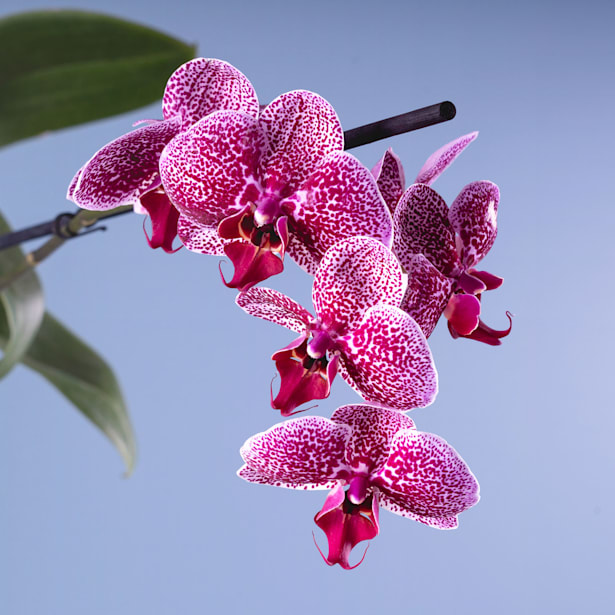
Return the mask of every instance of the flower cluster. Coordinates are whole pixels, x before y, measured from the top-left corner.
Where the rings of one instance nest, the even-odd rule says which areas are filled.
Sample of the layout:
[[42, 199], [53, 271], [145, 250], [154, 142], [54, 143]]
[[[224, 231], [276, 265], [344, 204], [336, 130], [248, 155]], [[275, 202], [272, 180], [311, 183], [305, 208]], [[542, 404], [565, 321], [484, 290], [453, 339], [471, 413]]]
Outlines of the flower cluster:
[[[240, 451], [245, 464], [237, 474], [249, 482], [299, 489], [331, 490], [314, 521], [328, 539], [327, 564], [351, 568], [349, 557], [354, 546], [379, 534], [379, 507], [439, 529], [456, 528], [457, 515], [478, 502], [478, 483], [464, 461], [443, 438], [419, 431], [405, 412], [432, 404], [438, 392], [438, 377], [427, 339], [443, 314], [452, 335], [496, 345], [511, 331], [490, 329], [480, 318], [481, 293], [501, 286], [502, 278], [474, 268], [495, 242], [499, 190], [487, 180], [467, 184], [449, 207], [430, 186], [476, 136], [474, 132], [443, 146], [430, 157], [407, 190], [401, 160], [389, 149], [371, 171], [345, 150], [342, 126], [332, 106], [317, 94], [301, 90], [285, 93], [263, 107], [249, 81], [240, 71], [220, 60], [197, 58], [180, 67], [169, 79], [163, 97], [162, 120], [152, 120], [103, 147], [75, 174], [67, 197], [85, 209], [109, 209], [128, 204], [151, 218], [150, 246], [172, 252], [177, 236], [184, 247], [201, 254], [224, 255], [233, 263], [234, 275], [223, 283], [238, 290], [236, 302], [245, 312], [293, 330], [299, 336], [272, 356], [280, 378], [279, 392], [271, 395], [271, 405], [287, 418], [309, 401], [327, 398], [337, 372], [365, 402], [338, 408], [330, 418], [307, 416], [290, 419], [248, 439]], [[256, 285], [283, 271], [286, 254], [313, 277], [313, 314], [283, 293]]]

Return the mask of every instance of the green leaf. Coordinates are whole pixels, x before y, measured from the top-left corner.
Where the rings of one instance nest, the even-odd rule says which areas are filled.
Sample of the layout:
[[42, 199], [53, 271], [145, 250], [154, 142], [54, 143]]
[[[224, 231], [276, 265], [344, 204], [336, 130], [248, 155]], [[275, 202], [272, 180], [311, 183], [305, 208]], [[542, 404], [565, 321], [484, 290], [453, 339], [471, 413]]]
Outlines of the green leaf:
[[[3, 312], [6, 329], [6, 340], [3, 346], [4, 354], [0, 362], [0, 380], [20, 361], [30, 345], [40, 327], [45, 309], [45, 305], [42, 287], [34, 270], [29, 270], [12, 283], [5, 291], [0, 294], [0, 308]], [[6, 276], [23, 266], [26, 260], [18, 246], [0, 251], [0, 278]], [[11, 229], [0, 214], [0, 234], [8, 233]]]
[[100, 356], [47, 312], [35, 340], [23, 360], [24, 364], [40, 373], [72, 402], [88, 418], [103, 431], [119, 451], [125, 462], [128, 474], [132, 471], [136, 455], [134, 435], [120, 388], [112, 370]]
[[195, 47], [144, 26], [104, 15], [70, 10], [21, 13], [0, 20], [0, 146], [44, 132], [106, 117], [143, 106], [161, 98], [168, 78], [179, 65], [194, 57]]
[[[18, 360], [42, 375], [76, 406], [80, 411], [107, 435], [123, 457], [128, 473], [132, 471], [136, 455], [135, 440], [125, 404], [117, 381], [109, 365], [96, 353], [52, 316], [44, 310], [41, 286], [34, 271], [30, 270], [12, 283], [1, 295], [0, 308], [0, 346], [4, 351], [4, 356], [0, 364], [0, 371], [6, 361], [6, 371]], [[6, 275], [14, 271], [24, 264], [26, 259], [19, 247], [0, 251], [0, 273]], [[10, 228], [0, 214], [0, 233], [10, 232]]]

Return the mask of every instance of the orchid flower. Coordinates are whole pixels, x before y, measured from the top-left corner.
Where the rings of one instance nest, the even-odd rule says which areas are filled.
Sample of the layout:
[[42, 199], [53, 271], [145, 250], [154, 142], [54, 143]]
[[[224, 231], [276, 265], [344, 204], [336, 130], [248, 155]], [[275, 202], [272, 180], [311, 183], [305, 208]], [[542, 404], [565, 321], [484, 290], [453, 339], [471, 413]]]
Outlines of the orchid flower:
[[352, 567], [349, 562], [350, 553], [357, 543], [374, 538], [379, 532], [378, 507], [438, 529], [455, 529], [458, 524], [457, 515], [479, 501], [479, 485], [468, 467], [455, 450], [443, 439], [436, 435], [417, 431], [412, 420], [404, 414], [387, 409], [365, 405], [348, 405], [338, 408], [330, 419], [318, 416], [297, 418], [281, 423], [248, 439], [239, 451], [245, 463], [237, 475], [250, 482], [294, 489], [331, 489], [322, 509], [315, 515], [315, 522], [327, 535], [329, 548], [328, 557], [321, 554], [326, 563], [350, 569], [360, 564], [365, 556]]
[[304, 269], [312, 274], [327, 249], [337, 241], [356, 234], [373, 236], [390, 247], [392, 236], [392, 220], [371, 173], [354, 157], [343, 151], [343, 132], [337, 116], [331, 105], [318, 95], [307, 91], [294, 91], [281, 95], [263, 109], [258, 118], [236, 111], [223, 111], [209, 115], [175, 138], [165, 148], [159, 161], [164, 189], [180, 212], [179, 237], [187, 248], [200, 253], [226, 255], [234, 264], [234, 277], [225, 285], [242, 291], [283, 270], [283, 259], [286, 252]]
[[173, 241], [177, 234], [178, 213], [169, 200], [162, 187], [158, 165], [161, 152], [166, 144], [203, 117], [215, 111], [225, 109], [242, 112], [256, 118], [259, 111], [259, 103], [253, 88], [245, 76], [234, 67], [221, 60], [198, 58], [186, 63], [177, 69], [168, 80], [162, 102], [163, 120], [146, 120], [145, 125], [122, 136], [103, 147], [80, 169], [72, 181], [68, 190], [67, 198], [83, 208], [93, 210], [108, 210], [124, 205], [133, 205], [136, 212], [149, 214], [152, 222], [152, 237], [147, 239], [152, 248], [160, 247], [166, 252], [173, 252]]
[[366, 400], [404, 411], [429, 405], [437, 395], [437, 375], [429, 348], [421, 329], [412, 318], [398, 307], [405, 291], [405, 277], [395, 256], [380, 241], [367, 237], [354, 237], [342, 241], [329, 248], [317, 269], [313, 283], [312, 295], [316, 316], [280, 292], [265, 288], [253, 288], [237, 296], [236, 303], [248, 313], [284, 326], [300, 334], [298, 338], [272, 356], [281, 378], [280, 391], [271, 405], [287, 417], [300, 405], [310, 400], [326, 398], [337, 371]]
[[445, 202], [430, 186], [440, 175], [476, 137], [479, 133], [473, 132], [444, 145], [429, 157], [419, 172], [414, 184], [404, 192], [405, 181], [403, 168], [398, 157], [389, 149], [372, 171], [383, 197], [394, 216], [395, 235], [393, 249], [409, 277], [408, 287], [401, 305], [419, 324], [428, 338], [443, 312], [448, 321], [448, 327], [452, 337], [467, 337], [492, 345], [501, 345], [500, 339], [510, 333], [511, 326], [504, 330], [496, 330], [489, 327], [480, 319], [480, 301], [482, 292], [498, 288], [503, 282], [502, 278], [474, 268], [492, 246], [497, 233], [496, 217], [500, 190], [491, 182], [475, 182], [465, 187], [449, 210]]
[[449, 331], [454, 338], [465, 337], [493, 345], [501, 345], [501, 339], [510, 333], [512, 322], [508, 312], [509, 327], [501, 331], [488, 327], [480, 318], [480, 298], [484, 291], [499, 288], [504, 278], [474, 268], [492, 246], [497, 234], [497, 209], [499, 201], [499, 188], [490, 181], [477, 181], [467, 185], [456, 198], [449, 209], [440, 195], [426, 184], [415, 184], [409, 187], [397, 204], [394, 219], [395, 231], [394, 250], [400, 262], [409, 275], [408, 287], [401, 305], [420, 325], [426, 336], [430, 335], [442, 312], [447, 319]]

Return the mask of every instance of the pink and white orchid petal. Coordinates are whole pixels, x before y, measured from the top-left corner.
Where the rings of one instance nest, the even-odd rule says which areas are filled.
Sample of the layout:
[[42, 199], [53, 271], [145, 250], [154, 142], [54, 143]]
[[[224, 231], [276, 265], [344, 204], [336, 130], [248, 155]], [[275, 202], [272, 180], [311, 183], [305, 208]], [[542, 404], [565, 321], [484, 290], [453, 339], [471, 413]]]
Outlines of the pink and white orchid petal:
[[124, 135], [104, 146], [84, 165], [69, 187], [67, 198], [83, 208], [91, 210], [108, 210], [124, 205], [135, 204], [143, 194], [158, 187], [161, 183], [158, 166], [159, 159], [165, 145], [179, 133], [179, 120], [166, 120], [139, 128]]
[[401, 411], [427, 406], [434, 401], [438, 390], [437, 374], [428, 344], [420, 328], [414, 320], [399, 308], [381, 304], [367, 310], [360, 325], [349, 334], [337, 340], [345, 370], [339, 370], [343, 378], [368, 402], [372, 402]]
[[184, 130], [210, 113], [221, 110], [240, 111], [257, 118], [259, 110], [259, 103], [252, 84], [241, 72], [231, 65], [221, 60], [205, 58], [195, 58], [182, 65], [172, 74], [167, 83], [162, 102], [163, 117], [168, 120], [177, 116], [182, 117], [182, 126]]
[[466, 336], [473, 332], [479, 325], [480, 313], [480, 301], [474, 295], [460, 294], [455, 294], [450, 299], [447, 306], [444, 311], [445, 316], [455, 331], [461, 336]]
[[378, 187], [392, 215], [404, 191], [405, 187], [405, 175], [401, 161], [390, 147], [385, 153], [381, 159], [371, 171], [377, 182]]
[[[69, 185], [67, 192], [66, 198], [72, 201], [74, 200], [73, 195], [80, 178], [82, 172], [84, 167], [81, 167], [74, 176]], [[142, 212], [136, 212], [139, 213], [144, 213]]]
[[359, 236], [343, 240], [330, 248], [326, 253], [320, 264], [314, 279], [312, 294], [314, 306], [318, 317], [325, 327], [335, 329], [338, 333], [347, 332], [359, 325], [366, 310], [378, 303], [386, 303], [398, 306], [404, 294], [406, 282], [398, 262], [392, 252], [378, 240]]
[[276, 425], [264, 432], [254, 435], [245, 442], [240, 451], [242, 457], [249, 468], [269, 480], [269, 484], [278, 486], [303, 485], [306, 489], [315, 486], [335, 486], [334, 480], [347, 474], [344, 458], [344, 450], [351, 431], [348, 427], [319, 416], [310, 416], [290, 420]]
[[286, 251], [300, 268], [310, 275], [315, 275], [321, 260], [321, 255], [317, 254], [299, 238], [291, 232]]
[[[282, 207], [292, 208], [293, 232], [297, 239], [310, 250], [315, 260], [321, 260], [327, 249], [339, 241], [357, 235], [373, 237], [390, 247], [392, 239], [392, 219], [379, 192], [375, 181], [368, 169], [353, 156], [345, 152], [335, 152], [327, 156], [295, 195], [281, 203]], [[290, 255], [294, 258], [293, 248], [297, 243], [293, 243], [289, 248]], [[301, 263], [301, 252], [296, 262]]]
[[408, 286], [400, 307], [414, 319], [420, 327], [426, 337], [430, 336], [448, 303], [453, 291], [454, 281], [443, 275], [422, 255], [416, 255], [411, 259], [408, 274]]
[[453, 517], [477, 503], [479, 499], [479, 485], [469, 468], [456, 451], [442, 438], [434, 434], [419, 432], [415, 430], [404, 430], [397, 433], [393, 442], [388, 460], [374, 480], [375, 485], [386, 495], [391, 495], [399, 505], [414, 514], [429, 517]]
[[[245, 463], [237, 472], [237, 476], [249, 482], [258, 484], [269, 485], [271, 480], [268, 477], [261, 474], [256, 470], [251, 468]], [[302, 484], [301, 486], [295, 486], [295, 488], [303, 488]]]
[[339, 484], [329, 494], [322, 509], [316, 515], [314, 520], [320, 529], [326, 534], [328, 542], [328, 556], [324, 555], [316, 543], [318, 549], [325, 562], [331, 566], [337, 564], [347, 570], [355, 568], [363, 562], [367, 549], [357, 564], [350, 565], [349, 560], [352, 549], [360, 542], [374, 538], [379, 534], [378, 508], [378, 501], [376, 496], [372, 496], [357, 506], [350, 501]]
[[174, 248], [173, 245], [174, 241], [177, 236], [177, 228], [179, 213], [171, 203], [166, 194], [162, 189], [157, 189], [146, 193], [140, 198], [140, 204], [150, 217], [152, 228], [152, 234], [150, 238], [145, 232], [146, 238], [150, 247], [155, 248], [161, 248], [168, 253], [173, 253], [181, 249], [182, 245]]
[[304, 490], [325, 490], [333, 488], [338, 484], [338, 480], [332, 480], [328, 482], [318, 483], [300, 483], [289, 481], [282, 481], [278, 479], [273, 479], [266, 475], [261, 474], [259, 471], [252, 468], [246, 464], [237, 471], [237, 476], [252, 483], [280, 487], [291, 489]]
[[461, 261], [466, 268], [475, 266], [487, 253], [495, 241], [497, 234], [497, 213], [500, 195], [497, 185], [489, 181], [478, 181], [465, 186], [452, 204], [449, 213], [449, 220], [454, 230], [459, 236], [462, 246], [460, 253]]
[[224, 218], [235, 213], [257, 197], [259, 193], [257, 169], [265, 140], [257, 121], [251, 116], [236, 111], [220, 111], [209, 115], [171, 141], [165, 148], [160, 158], [160, 172], [166, 192], [181, 214], [194, 221], [207, 226], [217, 224]]
[[450, 516], [438, 517], [421, 515], [413, 512], [407, 508], [403, 498], [399, 498], [389, 493], [386, 494], [378, 490], [378, 499], [379, 503], [382, 508], [401, 516], [420, 522], [436, 529], [447, 530], [458, 528], [458, 521], [457, 516]]
[[406, 270], [410, 268], [411, 260], [415, 254], [422, 254], [444, 275], [449, 277], [455, 273], [459, 264], [454, 234], [449, 221], [449, 210], [443, 198], [426, 184], [413, 184], [406, 191], [399, 202], [394, 215], [394, 241], [393, 250]]
[[263, 154], [262, 167], [264, 178], [264, 187], [268, 193], [284, 198], [296, 191], [314, 171], [323, 157], [332, 152], [343, 149], [343, 131], [335, 110], [328, 102], [318, 95], [309, 91], [297, 90], [283, 94], [271, 102], [262, 112], [259, 120], [266, 137], [267, 147]]
[[285, 327], [298, 333], [305, 332], [308, 324], [314, 321], [314, 317], [300, 305], [279, 291], [263, 287], [255, 287], [237, 295], [236, 304], [249, 314]]
[[185, 217], [180, 215], [178, 221], [178, 235], [183, 244], [188, 250], [202, 254], [217, 255], [224, 255], [224, 247], [226, 242], [219, 237], [217, 230], [217, 225], [209, 226], [204, 225], [193, 222]]
[[388, 458], [390, 448], [396, 433], [403, 429], [414, 429], [414, 422], [407, 416], [397, 411], [366, 405], [346, 405], [339, 408], [333, 413], [331, 420], [338, 423], [347, 425], [353, 430], [346, 448], [346, 461], [355, 473], [369, 475], [380, 470]]
[[440, 148], [429, 157], [421, 169], [414, 183], [421, 183], [431, 185], [441, 174], [463, 151], [478, 135], [478, 132], [472, 132], [457, 139], [447, 144]]

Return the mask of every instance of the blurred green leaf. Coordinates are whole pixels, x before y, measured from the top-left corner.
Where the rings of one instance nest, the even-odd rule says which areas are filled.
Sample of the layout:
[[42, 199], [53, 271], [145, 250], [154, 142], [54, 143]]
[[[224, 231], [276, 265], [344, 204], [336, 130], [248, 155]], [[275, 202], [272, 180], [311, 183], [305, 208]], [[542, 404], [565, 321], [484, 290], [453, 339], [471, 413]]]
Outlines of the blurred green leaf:
[[133, 432], [121, 391], [113, 372], [107, 363], [95, 352], [46, 311], [38, 334], [24, 358], [23, 363], [38, 372], [57, 388], [88, 418], [103, 431], [116, 447], [125, 461], [128, 474], [133, 470], [136, 454], [136, 447]]
[[[25, 273], [9, 286], [4, 292], [0, 293], [0, 308], [3, 312], [6, 327], [5, 342], [3, 346], [4, 354], [0, 362], [0, 380], [20, 361], [30, 345], [40, 327], [45, 309], [45, 305], [42, 287], [35, 272], [31, 270]], [[0, 251], [0, 278], [6, 276], [23, 266], [25, 258], [18, 246]], [[0, 214], [0, 234], [8, 233], [11, 229]]]
[[[4, 369], [4, 374], [18, 360], [42, 375], [74, 404], [81, 412], [105, 433], [123, 457], [128, 473], [132, 471], [136, 454], [134, 435], [120, 388], [112, 370], [102, 358], [52, 316], [45, 312], [41, 286], [35, 273], [31, 269], [10, 285], [1, 295], [0, 308], [0, 346], [4, 351], [4, 356], [0, 364], [0, 370]], [[26, 259], [19, 247], [0, 251], [0, 273], [6, 275], [23, 265]], [[0, 233], [10, 232], [10, 228], [0, 214]]]
[[144, 106], [161, 98], [168, 78], [178, 66], [194, 57], [195, 47], [144, 26], [104, 15], [69, 10], [24, 13], [0, 19], [0, 146], [44, 132], [98, 119]]

